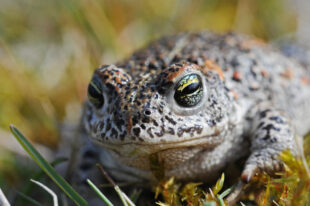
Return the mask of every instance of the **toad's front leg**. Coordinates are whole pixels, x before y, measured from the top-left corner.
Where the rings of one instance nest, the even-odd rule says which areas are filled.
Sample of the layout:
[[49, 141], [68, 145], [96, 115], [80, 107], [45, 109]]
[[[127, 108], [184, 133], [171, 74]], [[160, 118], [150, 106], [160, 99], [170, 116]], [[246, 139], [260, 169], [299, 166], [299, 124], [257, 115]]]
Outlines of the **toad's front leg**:
[[241, 178], [244, 182], [248, 182], [252, 178], [255, 173], [264, 171], [270, 174], [274, 174], [275, 172], [283, 170], [283, 163], [279, 159], [279, 155], [283, 150], [288, 149], [295, 155], [297, 155], [297, 136], [295, 133], [294, 128], [290, 122], [290, 120], [285, 113], [267, 104], [261, 104], [254, 108], [253, 107], [254, 113], [253, 122], [252, 122], [250, 135], [251, 141], [250, 155], [246, 162], [244, 169], [242, 173]]

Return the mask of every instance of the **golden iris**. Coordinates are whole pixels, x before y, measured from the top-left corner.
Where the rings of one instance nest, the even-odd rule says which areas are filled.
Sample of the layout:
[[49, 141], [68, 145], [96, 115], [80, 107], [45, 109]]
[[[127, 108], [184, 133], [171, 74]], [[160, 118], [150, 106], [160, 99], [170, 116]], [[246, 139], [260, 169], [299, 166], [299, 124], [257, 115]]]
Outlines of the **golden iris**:
[[103, 97], [101, 84], [99, 79], [94, 77], [90, 83], [89, 82], [88, 89], [88, 97], [89, 101], [97, 108], [101, 108], [104, 103], [104, 97]]
[[192, 107], [196, 105], [201, 101], [203, 94], [203, 87], [201, 77], [197, 74], [189, 74], [184, 77], [176, 84], [174, 97], [177, 103], [181, 106], [188, 107]]

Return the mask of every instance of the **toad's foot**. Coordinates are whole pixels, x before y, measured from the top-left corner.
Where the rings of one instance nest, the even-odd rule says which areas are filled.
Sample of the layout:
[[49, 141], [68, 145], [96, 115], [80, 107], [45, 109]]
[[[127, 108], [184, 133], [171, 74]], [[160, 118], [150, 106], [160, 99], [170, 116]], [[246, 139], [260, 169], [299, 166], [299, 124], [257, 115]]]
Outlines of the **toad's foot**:
[[290, 123], [290, 121], [283, 112], [276, 109], [268, 105], [259, 105], [256, 109], [257, 111], [255, 116], [253, 119], [253, 131], [251, 135], [251, 154], [246, 162], [245, 167], [242, 173], [241, 179], [245, 182], [249, 182], [256, 173], [265, 172], [269, 174], [274, 174], [279, 171], [283, 171], [284, 167], [283, 161], [279, 160], [279, 155], [283, 150], [288, 149], [296, 156], [297, 150], [297, 145], [294, 137], [295, 137], [294, 129]]
[[278, 159], [279, 157], [279, 152], [281, 151], [276, 151], [271, 148], [267, 148], [265, 149], [253, 152], [247, 161], [244, 169], [241, 176], [241, 180], [247, 183], [251, 180], [254, 175], [258, 173], [265, 172], [271, 175], [284, 170], [284, 165], [282, 161]]

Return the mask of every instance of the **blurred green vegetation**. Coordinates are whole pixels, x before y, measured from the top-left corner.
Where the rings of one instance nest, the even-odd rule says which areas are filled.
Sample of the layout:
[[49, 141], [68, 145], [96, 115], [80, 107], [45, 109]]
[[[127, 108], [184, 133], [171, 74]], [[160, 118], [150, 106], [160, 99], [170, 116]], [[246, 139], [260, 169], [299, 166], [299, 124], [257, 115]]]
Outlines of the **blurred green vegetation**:
[[[206, 29], [218, 32], [233, 31], [255, 35], [268, 41], [295, 32], [297, 25], [297, 14], [292, 1], [266, 0], [122, 0], [55, 0], [51, 1], [29, 0], [0, 0], [0, 131], [8, 131], [10, 123], [13, 123], [34, 141], [53, 147], [57, 145], [59, 137], [59, 125], [63, 122], [75, 123], [79, 121], [79, 117], [86, 94], [87, 85], [93, 70], [101, 64], [110, 64], [127, 56], [136, 49], [142, 47], [152, 40], [164, 35], [185, 31], [197, 31]], [[10, 165], [17, 165], [10, 155], [0, 159], [0, 185], [7, 183], [15, 184], [20, 177], [7, 172], [13, 170]], [[18, 173], [19, 169], [13, 169]], [[6, 136], [1, 138], [11, 138]]]

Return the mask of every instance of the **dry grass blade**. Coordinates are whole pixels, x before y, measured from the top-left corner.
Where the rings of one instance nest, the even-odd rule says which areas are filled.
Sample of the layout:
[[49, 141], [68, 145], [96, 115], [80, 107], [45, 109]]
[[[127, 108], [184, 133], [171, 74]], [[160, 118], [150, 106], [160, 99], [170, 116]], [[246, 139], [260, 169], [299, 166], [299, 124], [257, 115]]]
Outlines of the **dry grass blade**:
[[128, 197], [119, 187], [109, 175], [103, 168], [100, 164], [96, 164], [96, 165], [99, 169], [101, 173], [105, 176], [108, 181], [113, 185], [115, 190], [119, 196], [124, 206], [135, 206], [135, 205]]
[[31, 182], [35, 183], [36, 184], [42, 188], [50, 194], [53, 198], [53, 206], [58, 206], [58, 198], [57, 196], [53, 191], [43, 184], [39, 182], [32, 179], [31, 178]]
[[1, 189], [0, 190], [0, 205], [3, 206], [10, 206], [10, 204], [7, 199], [3, 193]]

